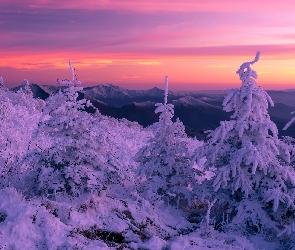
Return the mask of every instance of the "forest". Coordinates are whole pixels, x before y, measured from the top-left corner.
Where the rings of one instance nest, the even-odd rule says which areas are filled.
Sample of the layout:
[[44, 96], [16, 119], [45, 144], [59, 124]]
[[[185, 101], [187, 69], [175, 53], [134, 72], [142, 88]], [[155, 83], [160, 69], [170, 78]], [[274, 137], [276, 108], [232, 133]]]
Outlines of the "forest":
[[[230, 119], [221, 121], [219, 127], [207, 132], [207, 139], [203, 141], [187, 136], [183, 123], [174, 116], [174, 105], [169, 103], [168, 86], [168, 77], [165, 78], [165, 90], [162, 103], [156, 103], [155, 112], [159, 117], [158, 121], [146, 128], [135, 122], [102, 115], [89, 100], [78, 98], [78, 93], [82, 88], [75, 85], [82, 83], [74, 79], [59, 82], [71, 85], [52, 94], [45, 100], [33, 98], [29, 82], [25, 79], [19, 91], [11, 91], [5, 87], [4, 80], [0, 76], [0, 189], [0, 249], [145, 249], [149, 250], [234, 249], [295, 249], [295, 223], [294, 219], [295, 203], [295, 139], [289, 136], [279, 137], [277, 126], [270, 118], [267, 107], [275, 105], [270, 96], [256, 82], [258, 75], [251, 67], [260, 60], [258, 51], [253, 61], [243, 63], [237, 71], [241, 87], [230, 89], [223, 102], [223, 110], [231, 114]], [[295, 116], [285, 125], [286, 130], [295, 120]], [[90, 107], [95, 112], [88, 112]]]

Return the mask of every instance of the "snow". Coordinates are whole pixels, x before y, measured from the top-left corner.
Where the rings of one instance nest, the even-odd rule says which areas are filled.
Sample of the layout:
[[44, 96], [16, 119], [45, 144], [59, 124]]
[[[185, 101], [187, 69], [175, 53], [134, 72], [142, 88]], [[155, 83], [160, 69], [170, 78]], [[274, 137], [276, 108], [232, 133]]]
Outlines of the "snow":
[[155, 104], [155, 103], [151, 101], [146, 101], [148, 102], [134, 102], [135, 105], [139, 107], [148, 107], [156, 105]]
[[165, 84], [164, 99], [164, 104], [166, 105], [167, 104], [168, 90], [168, 76], [165, 76]]
[[200, 98], [199, 100], [191, 96], [184, 96], [186, 97], [182, 97], [177, 100], [172, 101], [173, 104], [176, 105], [180, 105], [180, 104], [188, 106], [199, 107], [197, 106], [206, 107], [212, 107], [212, 105], [208, 104], [209, 103], [203, 102]]

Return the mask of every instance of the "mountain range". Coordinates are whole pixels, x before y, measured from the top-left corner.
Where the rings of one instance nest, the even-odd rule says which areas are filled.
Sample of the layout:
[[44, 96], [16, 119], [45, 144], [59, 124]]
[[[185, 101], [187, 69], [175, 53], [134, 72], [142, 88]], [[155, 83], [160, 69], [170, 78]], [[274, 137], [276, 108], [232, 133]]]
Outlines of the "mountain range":
[[[84, 98], [91, 101], [94, 107], [98, 109], [101, 114], [117, 118], [125, 118], [131, 121], [135, 121], [144, 126], [151, 125], [158, 120], [158, 115], [154, 113], [156, 103], [162, 103], [164, 100], [164, 90], [155, 87], [148, 90], [131, 90], [110, 84], [104, 84], [85, 88], [79, 93], [79, 98]], [[199, 139], [205, 139], [206, 135], [205, 131], [214, 129], [219, 126], [221, 120], [229, 120], [231, 114], [222, 110], [222, 103], [227, 91], [169, 91], [167, 100], [175, 106], [175, 118], [179, 118], [185, 125], [188, 136], [195, 136]], [[295, 90], [277, 91], [268, 91], [275, 104], [274, 107], [269, 107], [268, 111], [273, 122], [275, 122], [278, 128], [280, 136], [294, 136], [295, 126], [294, 124], [285, 131], [281, 130], [292, 117], [291, 112], [295, 110]], [[29, 86], [33, 93], [33, 97], [45, 100], [51, 94], [67, 86], [54, 86], [31, 84]], [[16, 91], [22, 87], [11, 88], [12, 91]], [[87, 111], [94, 112], [91, 108]]]

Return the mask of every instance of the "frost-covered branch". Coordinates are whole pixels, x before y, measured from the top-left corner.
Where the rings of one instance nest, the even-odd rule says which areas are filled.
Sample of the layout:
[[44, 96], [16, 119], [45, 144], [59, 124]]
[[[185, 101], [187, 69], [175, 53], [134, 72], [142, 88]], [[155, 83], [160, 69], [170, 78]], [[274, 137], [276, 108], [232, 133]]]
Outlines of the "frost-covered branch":
[[69, 59], [69, 66], [72, 77], [72, 79], [70, 80], [65, 79], [63, 80], [57, 79], [57, 82], [61, 84], [74, 85], [78, 84], [82, 84], [84, 82], [77, 80], [77, 78], [75, 73], [75, 69], [72, 65], [71, 61]]
[[28, 80], [26, 79], [24, 79], [21, 85], [23, 87], [29, 86], [30, 85]]
[[0, 88], [2, 88], [6, 85], [4, 85], [4, 81], [2, 76], [0, 76]]
[[[295, 117], [294, 117], [284, 126], [283, 130], [287, 130], [295, 120]], [[294, 111], [292, 112], [291, 113], [291, 114], [295, 114], [295, 111]]]
[[26, 94], [32, 94], [32, 91], [30, 87], [29, 81], [26, 79], [24, 79], [21, 85], [21, 87]]
[[165, 88], [164, 101], [164, 105], [168, 104], [167, 103], [168, 91], [168, 76], [165, 76]]
[[210, 202], [208, 199], [207, 202], [208, 206], [206, 215], [205, 220], [206, 218], [206, 224], [208, 228], [210, 225], [210, 216], [211, 210], [214, 204], [217, 200], [218, 199], [214, 199], [213, 202]]
[[247, 62], [243, 63], [237, 71], [236, 73], [240, 76], [240, 80], [242, 81], [242, 86], [251, 85], [253, 85], [253, 87], [256, 83], [255, 78], [256, 80], [258, 76], [256, 72], [257, 71], [255, 71], [251, 69], [251, 65], [252, 65], [259, 60], [260, 54], [260, 53], [258, 50], [257, 52], [254, 60], [250, 62]]

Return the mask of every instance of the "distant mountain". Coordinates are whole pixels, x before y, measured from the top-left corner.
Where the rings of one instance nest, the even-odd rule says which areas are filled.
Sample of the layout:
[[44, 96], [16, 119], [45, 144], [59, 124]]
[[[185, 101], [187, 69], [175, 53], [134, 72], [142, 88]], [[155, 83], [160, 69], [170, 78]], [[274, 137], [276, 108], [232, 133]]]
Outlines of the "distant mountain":
[[[158, 102], [163, 102], [164, 90], [155, 87], [149, 90], [130, 90], [126, 89], [110, 84], [103, 84], [97, 86], [84, 88], [83, 92], [90, 96], [94, 98], [102, 101], [111, 106], [119, 108], [134, 102], [143, 102], [147, 101]], [[173, 98], [173, 95], [170, 97]]]
[[[181, 105], [188, 106], [199, 107], [197, 106], [210, 107], [208, 106], [212, 107], [214, 106], [204, 101], [202, 101], [202, 98], [198, 99], [195, 98], [191, 96], [187, 96], [183, 97], [178, 98], [180, 99], [174, 100], [172, 101], [172, 105], [173, 104], [176, 106]], [[210, 101], [213, 101], [213, 99], [210, 99]]]
[[294, 107], [291, 107], [281, 103], [276, 103], [275, 102], [274, 107], [269, 107], [268, 109], [271, 119], [276, 125], [279, 131], [279, 135], [282, 136], [295, 136], [295, 124], [292, 124], [286, 131], [282, 130], [286, 124], [290, 121], [293, 116], [291, 114], [295, 109]]
[[295, 107], [295, 90], [278, 91], [270, 90], [271, 91], [267, 91], [267, 92], [271, 97], [274, 103], [280, 103], [284, 104], [288, 106]]
[[[154, 113], [156, 103], [162, 103], [164, 99], [164, 91], [158, 88], [154, 88], [147, 90], [129, 90], [110, 84], [103, 84], [97, 86], [84, 88], [79, 94], [79, 99], [84, 98], [88, 100], [104, 115], [119, 118], [125, 118], [131, 121], [135, 121], [144, 126], [149, 126], [158, 120], [158, 115]], [[175, 119], [178, 118], [183, 122], [186, 128], [186, 132], [191, 136], [196, 136], [201, 139], [204, 139], [204, 131], [214, 129], [220, 125], [220, 121], [229, 120], [231, 114], [222, 110], [222, 104], [226, 91], [169, 91], [168, 98], [168, 102], [172, 103], [175, 107]], [[295, 110], [295, 91], [287, 90], [289, 91], [268, 91], [276, 105], [268, 109], [272, 120], [277, 124], [280, 136], [289, 135], [295, 136], [295, 125], [293, 125], [286, 131], [281, 130], [292, 117], [291, 112]], [[33, 84], [29, 85], [33, 93], [33, 97], [45, 100], [51, 94], [68, 86], [48, 86]], [[90, 107], [86, 111], [94, 113], [94, 109]], [[16, 91], [22, 87], [18, 87], [10, 90]]]
[[202, 101], [190, 96], [185, 96], [187, 97], [182, 97], [177, 100], [171, 101], [174, 105], [175, 109], [175, 117], [178, 117], [183, 123], [186, 127], [188, 134], [192, 136], [195, 135], [199, 138], [204, 136], [204, 132], [208, 130], [212, 130], [220, 125], [220, 121], [224, 120], [228, 120], [230, 118], [230, 114], [222, 110], [222, 108], [218, 105], [213, 105], [209, 103]]

